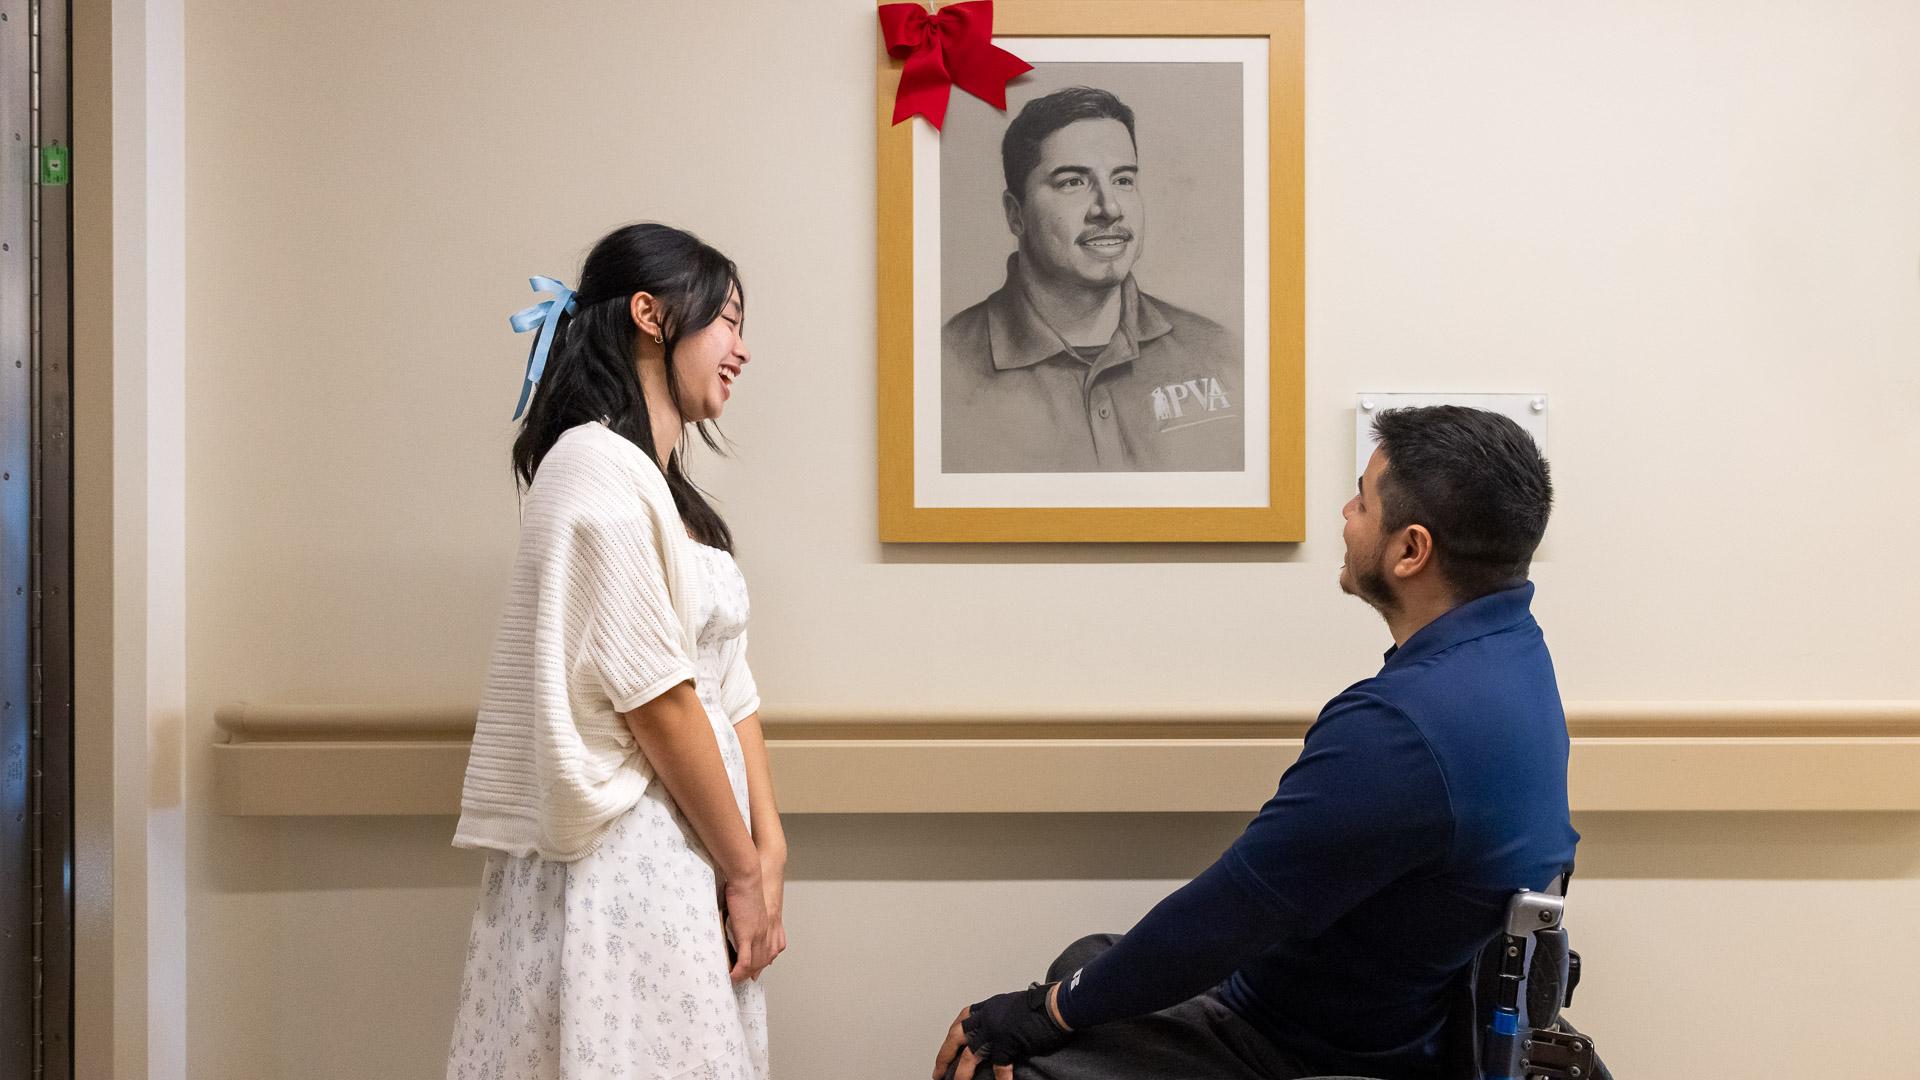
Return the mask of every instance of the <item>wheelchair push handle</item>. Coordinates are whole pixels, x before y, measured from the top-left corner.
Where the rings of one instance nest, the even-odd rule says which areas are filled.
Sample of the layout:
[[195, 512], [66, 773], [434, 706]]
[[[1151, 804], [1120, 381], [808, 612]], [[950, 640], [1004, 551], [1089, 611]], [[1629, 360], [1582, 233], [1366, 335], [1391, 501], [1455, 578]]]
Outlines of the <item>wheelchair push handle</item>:
[[1564, 914], [1564, 897], [1522, 889], [1510, 900], [1507, 907], [1505, 932], [1507, 936], [1525, 938], [1541, 930], [1556, 929], [1561, 926]]
[[1594, 1058], [1590, 1041], [1577, 1034], [1552, 1030], [1535, 1017], [1521, 1015], [1521, 999], [1540, 932], [1560, 930], [1564, 914], [1564, 898], [1560, 895], [1522, 890], [1509, 901], [1500, 945], [1495, 994], [1484, 1045], [1487, 1076], [1503, 1078], [1561, 1078], [1583, 1080], [1594, 1075]]

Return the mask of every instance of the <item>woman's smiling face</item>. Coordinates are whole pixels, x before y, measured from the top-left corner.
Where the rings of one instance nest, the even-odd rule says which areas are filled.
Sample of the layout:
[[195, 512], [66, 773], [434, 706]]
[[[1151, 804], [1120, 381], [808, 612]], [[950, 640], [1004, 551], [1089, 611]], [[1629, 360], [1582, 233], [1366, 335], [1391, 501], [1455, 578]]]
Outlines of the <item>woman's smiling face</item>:
[[743, 310], [737, 290], [731, 290], [720, 315], [705, 327], [678, 340], [673, 353], [674, 387], [684, 422], [719, 419], [731, 395], [734, 384], [752, 358], [742, 335]]

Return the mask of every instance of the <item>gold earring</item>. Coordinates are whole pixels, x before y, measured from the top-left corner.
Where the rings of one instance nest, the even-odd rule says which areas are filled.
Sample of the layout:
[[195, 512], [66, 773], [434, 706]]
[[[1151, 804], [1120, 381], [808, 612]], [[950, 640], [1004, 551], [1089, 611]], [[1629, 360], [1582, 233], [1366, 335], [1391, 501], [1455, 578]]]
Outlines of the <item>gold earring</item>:
[[663, 343], [663, 335], [657, 334], [654, 339], [657, 343]]

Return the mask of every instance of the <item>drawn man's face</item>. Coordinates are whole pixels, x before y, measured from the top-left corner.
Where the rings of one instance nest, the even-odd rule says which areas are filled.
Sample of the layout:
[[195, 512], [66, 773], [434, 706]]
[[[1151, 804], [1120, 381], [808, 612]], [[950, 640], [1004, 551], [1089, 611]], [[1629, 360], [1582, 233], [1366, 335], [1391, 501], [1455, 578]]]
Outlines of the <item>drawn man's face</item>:
[[1008, 223], [1033, 271], [1059, 283], [1094, 289], [1114, 287], [1124, 281], [1140, 254], [1144, 240], [1144, 207], [1137, 184], [1139, 170], [1133, 140], [1120, 120], [1101, 118], [1077, 121], [1054, 132], [1041, 143], [1038, 163], [1030, 172], [1018, 200], [1010, 192], [1004, 200]]

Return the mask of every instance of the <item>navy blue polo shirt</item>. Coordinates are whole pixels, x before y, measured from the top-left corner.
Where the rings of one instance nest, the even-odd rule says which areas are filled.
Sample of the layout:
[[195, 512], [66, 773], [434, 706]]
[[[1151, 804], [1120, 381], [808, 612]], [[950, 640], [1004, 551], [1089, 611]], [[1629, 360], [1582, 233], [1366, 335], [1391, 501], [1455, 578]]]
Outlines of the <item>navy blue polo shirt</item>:
[[1518, 888], [1542, 889], [1572, 865], [1578, 833], [1571, 827], [1566, 784], [1569, 741], [1551, 659], [1530, 607], [1531, 583], [1458, 605], [1388, 653], [1382, 670], [1329, 701], [1305, 738], [1304, 750], [1250, 825], [1211, 869], [1152, 911], [1133, 932], [1063, 987], [1062, 1013], [1073, 1027], [1164, 1008], [1218, 982], [1223, 1002], [1279, 1046], [1320, 1070], [1390, 1077], [1425, 1077], [1437, 1069], [1451, 981], [1500, 927], [1506, 903]]

